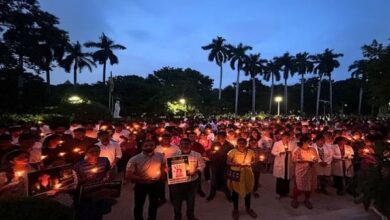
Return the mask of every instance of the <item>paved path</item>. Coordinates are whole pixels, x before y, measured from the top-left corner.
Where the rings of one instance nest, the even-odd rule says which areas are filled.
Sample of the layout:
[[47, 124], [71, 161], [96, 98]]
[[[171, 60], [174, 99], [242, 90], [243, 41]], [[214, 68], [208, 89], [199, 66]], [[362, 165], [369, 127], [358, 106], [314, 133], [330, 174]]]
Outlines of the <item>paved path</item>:
[[[261, 179], [262, 188], [260, 188], [260, 198], [256, 199], [252, 197], [252, 207], [260, 216], [256, 219], [273, 220], [287, 219], [290, 220], [375, 220], [379, 219], [376, 215], [370, 212], [366, 212], [361, 204], [357, 205], [353, 203], [352, 197], [348, 195], [339, 196], [330, 188], [331, 195], [327, 196], [320, 194], [314, 193], [312, 199], [314, 209], [309, 210], [301, 204], [297, 210], [290, 207], [291, 198], [286, 198], [279, 200], [275, 200], [275, 179], [269, 174], [262, 174]], [[232, 204], [227, 201], [222, 193], [219, 192], [211, 202], [207, 202], [204, 198], [196, 197], [196, 216], [201, 220], [226, 220], [231, 219]], [[127, 183], [123, 187], [122, 195], [118, 202], [113, 208], [111, 213], [105, 216], [104, 220], [133, 220], [132, 212], [133, 206], [133, 192], [131, 184]], [[169, 220], [173, 219], [173, 208], [168, 202], [158, 209], [158, 220]], [[240, 201], [240, 220], [247, 220], [252, 219], [244, 211], [244, 202], [242, 198]], [[204, 191], [208, 192], [208, 183], [204, 182]], [[144, 210], [146, 217], [147, 204], [145, 204]], [[183, 207], [183, 215], [185, 212], [185, 204]], [[182, 220], [186, 219], [184, 215]]]

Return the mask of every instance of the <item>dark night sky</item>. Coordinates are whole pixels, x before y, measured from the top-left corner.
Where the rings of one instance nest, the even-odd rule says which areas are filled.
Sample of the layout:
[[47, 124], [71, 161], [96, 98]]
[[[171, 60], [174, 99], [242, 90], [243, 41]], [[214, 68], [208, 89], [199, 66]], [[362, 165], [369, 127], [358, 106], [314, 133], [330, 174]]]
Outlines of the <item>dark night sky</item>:
[[[293, 54], [300, 52], [318, 53], [328, 48], [344, 54], [340, 68], [333, 73], [336, 80], [349, 78], [348, 65], [354, 60], [361, 58], [360, 46], [371, 42], [374, 38], [385, 44], [390, 36], [390, 1], [386, 0], [226, 0], [72, 0], [61, 1], [56, 0], [41, 0], [41, 7], [60, 18], [60, 27], [68, 31], [73, 42], [77, 41], [97, 40], [103, 31], [116, 42], [126, 46], [128, 50], [116, 52], [120, 61], [119, 65], [107, 67], [116, 75], [138, 74], [143, 77], [164, 66], [193, 68], [214, 79], [214, 86], [218, 85], [219, 70], [215, 64], [207, 61], [208, 52], [204, 51], [199, 47], [207, 44], [216, 36], [223, 36], [228, 42], [235, 45], [241, 42], [253, 47], [252, 53], [261, 53], [262, 57], [269, 59], [288, 51]], [[98, 66], [92, 73], [85, 69], [79, 76], [79, 82], [93, 83], [101, 79], [102, 66]], [[72, 74], [65, 74], [62, 69], [56, 69], [53, 74], [53, 83], [57, 84], [72, 79]], [[236, 73], [226, 66], [223, 85], [226, 86], [235, 80]], [[295, 76], [291, 83], [299, 82]], [[240, 79], [248, 79], [242, 75]]]

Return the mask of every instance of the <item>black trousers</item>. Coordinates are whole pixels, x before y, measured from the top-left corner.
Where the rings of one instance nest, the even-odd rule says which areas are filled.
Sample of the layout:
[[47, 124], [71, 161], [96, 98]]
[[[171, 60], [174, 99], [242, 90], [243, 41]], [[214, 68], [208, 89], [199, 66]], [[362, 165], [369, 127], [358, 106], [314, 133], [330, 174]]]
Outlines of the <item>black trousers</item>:
[[324, 176], [322, 175], [320, 176], [321, 175], [317, 176], [318, 187], [316, 187], [320, 190], [325, 190], [327, 186], [328, 182], [329, 176]]
[[276, 181], [276, 193], [281, 196], [288, 196], [289, 192], [289, 190], [290, 180], [285, 179], [281, 178], [277, 178]]
[[220, 189], [225, 193], [226, 197], [230, 198], [231, 197], [231, 193], [226, 184], [227, 184], [226, 169], [225, 167], [218, 167], [215, 165], [211, 165], [211, 180], [209, 196], [212, 197], [214, 197], [217, 189]]
[[166, 195], [165, 189], [166, 181], [164, 180], [159, 180], [158, 183], [157, 187], [159, 188], [158, 193], [158, 199], [164, 201], [166, 200], [166, 196], [165, 193]]
[[[238, 210], [239, 200], [239, 194], [233, 190], [232, 192], [232, 196], [233, 206], [234, 210]], [[251, 205], [251, 193], [248, 193], [245, 197], [245, 205], [246, 209], [250, 209]]]
[[97, 200], [99, 201], [91, 200], [83, 200], [79, 202], [75, 200], [74, 206], [75, 204], [75, 219], [78, 220], [101, 220], [103, 219], [103, 215], [108, 213], [111, 212], [111, 205], [109, 201], [107, 200]]
[[184, 200], [186, 203], [187, 210], [186, 215], [187, 213], [187, 219], [194, 219], [195, 199], [197, 188], [198, 187], [197, 180], [190, 182], [171, 185], [169, 186], [171, 197], [172, 202], [174, 209], [174, 215], [175, 219], [181, 219], [182, 213], [181, 215], [182, 203]]
[[258, 189], [260, 184], [259, 181], [260, 183], [260, 177], [261, 171], [259, 170], [253, 170], [254, 178], [254, 187], [253, 191], [256, 192], [257, 192]]
[[135, 184], [134, 191], [134, 219], [137, 220], [143, 220], [143, 208], [147, 195], [149, 198], [148, 219], [149, 220], [155, 220], [156, 218], [158, 206], [159, 184], [159, 182], [155, 182], [157, 183], [152, 183], [148, 184], [144, 183], [139, 183]]

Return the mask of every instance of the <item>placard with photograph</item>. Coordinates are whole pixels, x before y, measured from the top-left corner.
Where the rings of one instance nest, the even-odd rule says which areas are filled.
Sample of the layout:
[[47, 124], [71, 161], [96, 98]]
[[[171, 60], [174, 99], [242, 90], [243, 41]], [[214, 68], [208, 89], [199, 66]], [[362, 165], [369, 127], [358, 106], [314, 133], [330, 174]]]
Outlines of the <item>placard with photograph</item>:
[[52, 168], [37, 171], [33, 172], [27, 174], [28, 182], [28, 196], [32, 197], [41, 196], [47, 196], [49, 191], [55, 190], [58, 191], [62, 191], [67, 190], [73, 187], [75, 182], [73, 174], [72, 165], [68, 164]]
[[167, 176], [168, 174], [168, 184], [170, 185], [175, 184], [188, 182], [190, 178], [189, 173], [189, 161], [188, 156], [175, 156], [177, 157], [173, 157], [167, 158], [167, 163], [168, 171]]

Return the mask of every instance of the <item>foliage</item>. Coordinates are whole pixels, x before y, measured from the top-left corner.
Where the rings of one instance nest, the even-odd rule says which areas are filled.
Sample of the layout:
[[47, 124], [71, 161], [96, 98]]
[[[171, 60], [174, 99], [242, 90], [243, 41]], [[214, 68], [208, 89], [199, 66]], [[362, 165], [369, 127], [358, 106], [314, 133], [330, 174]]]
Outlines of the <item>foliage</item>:
[[2, 219], [13, 220], [22, 220], [26, 219], [33, 220], [49, 220], [53, 219], [60, 220], [73, 220], [73, 209], [62, 204], [54, 200], [47, 199], [27, 198], [22, 198], [20, 199], [14, 199], [0, 200], [0, 211]]

